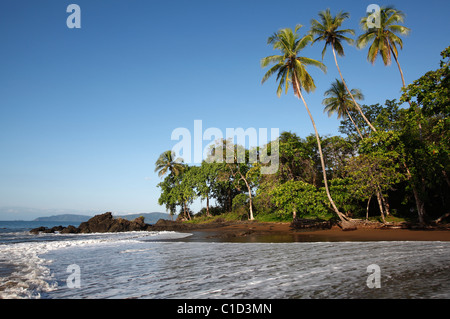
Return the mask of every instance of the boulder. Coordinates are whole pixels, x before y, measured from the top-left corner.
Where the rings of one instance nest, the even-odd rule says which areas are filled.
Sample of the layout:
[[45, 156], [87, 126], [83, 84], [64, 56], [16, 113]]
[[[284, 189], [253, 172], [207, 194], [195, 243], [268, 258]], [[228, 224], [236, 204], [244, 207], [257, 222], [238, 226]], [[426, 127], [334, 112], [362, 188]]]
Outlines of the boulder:
[[46, 231], [49, 228], [42, 226], [40, 227], [38, 227], [30, 230], [30, 233], [34, 234], [38, 234], [38, 233]]
[[138, 217], [132, 221], [131, 220], [130, 227], [129, 225], [131, 231], [141, 231], [149, 229], [149, 225], [144, 222], [144, 218], [145, 219], [142, 215], [141, 217]]
[[342, 231], [352, 231], [357, 229], [357, 228], [356, 224], [349, 221], [346, 221], [344, 220], [340, 222], [339, 225], [341, 227]]
[[113, 218], [111, 211], [103, 214], [94, 216], [86, 222], [81, 223], [78, 228], [71, 225], [67, 227], [60, 226], [56, 226], [50, 229], [43, 227], [39, 227], [31, 230], [30, 233], [37, 234], [41, 232], [48, 233], [60, 232], [61, 233], [92, 233], [96, 232], [100, 233], [109, 232], [116, 232], [139, 231], [151, 230], [151, 225], [145, 223], [142, 216], [137, 218], [132, 221], [122, 218]]
[[70, 225], [69, 226], [60, 231], [60, 233], [64, 234], [71, 233], [79, 233], [79, 229], [74, 226]]
[[94, 216], [86, 222], [81, 223], [78, 228], [79, 228], [80, 233], [89, 233], [100, 232], [98, 233], [108, 232], [111, 227], [114, 223], [114, 219], [111, 212], [108, 212], [103, 214]]

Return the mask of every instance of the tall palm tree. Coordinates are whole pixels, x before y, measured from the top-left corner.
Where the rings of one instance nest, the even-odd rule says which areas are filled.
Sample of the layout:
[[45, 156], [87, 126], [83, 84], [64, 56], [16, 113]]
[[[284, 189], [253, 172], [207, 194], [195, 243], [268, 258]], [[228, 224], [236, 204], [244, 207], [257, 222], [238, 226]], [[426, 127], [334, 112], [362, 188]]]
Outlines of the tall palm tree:
[[263, 77], [262, 83], [266, 82], [273, 74], [277, 73], [277, 80], [279, 83], [277, 90], [278, 97], [280, 97], [284, 87], [286, 95], [291, 84], [295, 95], [301, 99], [307, 111], [314, 128], [316, 138], [321, 162], [324, 181], [327, 196], [334, 210], [342, 222], [343, 228], [348, 226], [347, 217], [338, 210], [331, 196], [329, 191], [324, 161], [320, 139], [313, 117], [303, 96], [302, 89], [308, 93], [312, 91], [316, 88], [313, 79], [306, 69], [308, 65], [316, 66], [326, 73], [326, 66], [321, 62], [310, 58], [298, 56], [301, 50], [305, 48], [314, 38], [309, 34], [300, 38], [298, 31], [303, 26], [297, 25], [294, 30], [287, 28], [280, 30], [268, 38], [267, 43], [273, 46], [273, 48], [280, 51], [281, 55], [274, 55], [266, 57], [261, 60], [261, 67], [266, 67], [270, 64], [274, 64]]
[[397, 64], [402, 79], [403, 87], [406, 87], [403, 72], [398, 59], [398, 52], [397, 45], [403, 50], [403, 42], [399, 35], [403, 36], [409, 33], [410, 29], [397, 23], [403, 23], [406, 15], [401, 11], [388, 6], [389, 7], [382, 7], [379, 14], [380, 28], [369, 28], [368, 20], [369, 14], [365, 17], [361, 18], [360, 25], [365, 32], [357, 38], [357, 48], [365, 48], [371, 41], [367, 57], [368, 61], [374, 64], [378, 55], [381, 55], [385, 66], [390, 65], [393, 57]]
[[[328, 117], [337, 112], [337, 118], [344, 118], [348, 117], [351, 121], [355, 127], [361, 139], [364, 139], [358, 127], [351, 116], [349, 111], [354, 110], [355, 108], [352, 99], [348, 93], [343, 83], [337, 79], [331, 84], [331, 88], [327, 90], [324, 94], [325, 98], [321, 104], [325, 105], [324, 112], [328, 112]], [[352, 96], [354, 100], [363, 100], [364, 98], [362, 93], [358, 88], [350, 90]]]
[[319, 12], [320, 21], [313, 19], [311, 22], [311, 27], [310, 32], [313, 36], [317, 36], [312, 43], [319, 41], [325, 41], [325, 45], [322, 54], [322, 60], [326, 52], [327, 46], [331, 46], [336, 66], [340, 75], [343, 84], [353, 102], [355, 107], [359, 112], [365, 121], [374, 132], [376, 132], [376, 130], [366, 117], [359, 106], [350, 90], [349, 90], [341, 72], [337, 59], [336, 53], [340, 56], [344, 56], [344, 50], [341, 42], [344, 41], [351, 45], [354, 43], [354, 40], [346, 36], [346, 34], [355, 35], [354, 29], [347, 29], [339, 30], [343, 22], [350, 17], [349, 13], [340, 11], [337, 15], [333, 17], [329, 8], [328, 10]]
[[169, 150], [162, 153], [159, 157], [155, 163], [155, 172], [158, 172], [158, 176], [161, 177], [165, 175], [168, 171], [176, 176], [177, 176], [184, 171], [185, 167], [183, 163], [185, 161], [179, 157], [177, 158], [174, 151]]

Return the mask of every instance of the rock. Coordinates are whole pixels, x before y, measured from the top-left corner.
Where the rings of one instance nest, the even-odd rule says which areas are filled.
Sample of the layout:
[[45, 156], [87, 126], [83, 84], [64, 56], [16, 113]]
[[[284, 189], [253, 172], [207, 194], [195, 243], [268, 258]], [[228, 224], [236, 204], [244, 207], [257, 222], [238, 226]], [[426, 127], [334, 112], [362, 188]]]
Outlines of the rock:
[[98, 233], [108, 232], [111, 227], [114, 223], [114, 219], [111, 212], [108, 212], [103, 214], [94, 216], [86, 222], [81, 223], [79, 227], [78, 227], [81, 233], [87, 233], [100, 232]]
[[343, 231], [352, 231], [357, 229], [357, 227], [354, 223], [347, 221], [341, 221], [339, 224], [339, 225]]
[[101, 233], [108, 232], [117, 232], [138, 231], [151, 230], [151, 225], [145, 223], [142, 216], [137, 218], [132, 221], [122, 218], [113, 218], [111, 211], [103, 214], [94, 216], [86, 222], [81, 223], [78, 228], [71, 225], [67, 227], [60, 226], [56, 226], [50, 229], [43, 227], [39, 227], [31, 230], [30, 233], [37, 234], [41, 232], [48, 233], [60, 232], [61, 233], [92, 233], [97, 232]]
[[70, 225], [62, 230], [61, 231], [62, 234], [73, 233], [79, 233], [79, 229], [71, 225]]
[[34, 234], [38, 234], [38, 233], [46, 231], [49, 228], [45, 227], [41, 226], [42, 227], [35, 228], [31, 230], [30, 229], [30, 233]]
[[147, 230], [149, 225], [144, 222], [145, 218], [142, 216], [131, 221], [130, 226], [130, 230], [135, 231], [142, 231]]

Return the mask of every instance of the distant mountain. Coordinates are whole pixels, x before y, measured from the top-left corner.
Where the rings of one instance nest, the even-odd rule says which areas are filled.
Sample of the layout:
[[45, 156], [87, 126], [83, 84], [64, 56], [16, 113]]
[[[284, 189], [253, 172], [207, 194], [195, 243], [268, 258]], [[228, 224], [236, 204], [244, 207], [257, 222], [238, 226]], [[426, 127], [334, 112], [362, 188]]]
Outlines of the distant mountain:
[[63, 214], [59, 215], [55, 215], [46, 217], [39, 217], [33, 220], [34, 221], [49, 222], [47, 221], [56, 222], [77, 222], [79, 223], [84, 222], [88, 220], [93, 216], [82, 215], [72, 214]]
[[[151, 213], [139, 213], [135, 214], [117, 215], [113, 215], [115, 218], [120, 217], [129, 220], [133, 220], [138, 217], [143, 216], [144, 218], [144, 222], [148, 224], [154, 224], [160, 219], [165, 219], [170, 220], [171, 218], [170, 214], [157, 212], [153, 212]], [[175, 220], [176, 216], [174, 216]]]
[[[45, 217], [39, 217], [33, 220], [35, 221], [46, 222], [52, 221], [51, 222], [75, 222], [79, 223], [84, 222], [88, 220], [94, 216], [81, 215], [73, 214], [62, 214], [60, 215], [56, 215]], [[170, 215], [165, 213], [154, 212], [152, 213], [143, 213], [120, 215], [112, 215], [116, 218], [123, 218], [129, 220], [133, 220], [138, 217], [143, 216], [144, 218], [144, 222], [148, 224], [154, 224], [160, 219], [171, 219]]]
[[27, 207], [15, 206], [2, 206], [0, 209], [0, 220], [23, 220], [30, 221], [40, 216], [46, 216], [71, 215], [75, 215], [94, 216], [95, 214], [102, 213], [99, 211], [86, 210], [66, 209], [43, 209]]

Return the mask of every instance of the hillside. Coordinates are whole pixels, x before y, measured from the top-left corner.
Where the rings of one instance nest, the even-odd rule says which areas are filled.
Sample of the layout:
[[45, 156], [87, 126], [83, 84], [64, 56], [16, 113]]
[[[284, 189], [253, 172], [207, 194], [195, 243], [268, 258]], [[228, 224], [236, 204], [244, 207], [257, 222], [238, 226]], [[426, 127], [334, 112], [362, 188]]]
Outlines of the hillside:
[[33, 220], [34, 221], [49, 222], [83, 222], [89, 220], [92, 216], [83, 215], [71, 214], [59, 214], [61, 215], [56, 215], [45, 217], [39, 217]]
[[[94, 216], [81, 215], [73, 214], [59, 214], [61, 215], [56, 215], [45, 217], [39, 217], [33, 220], [35, 221], [46, 222], [76, 222], [80, 223], [88, 220]], [[171, 219], [170, 215], [165, 213], [154, 212], [152, 213], [142, 213], [122, 215], [114, 215], [115, 218], [123, 218], [128, 220], [132, 220], [141, 216], [145, 217], [144, 222], [148, 224], [152, 224], [156, 223], [160, 219], [166, 219], [170, 220]]]

